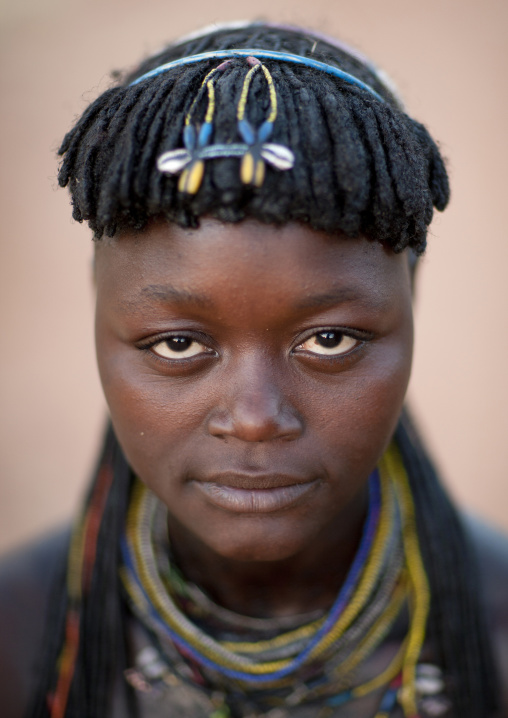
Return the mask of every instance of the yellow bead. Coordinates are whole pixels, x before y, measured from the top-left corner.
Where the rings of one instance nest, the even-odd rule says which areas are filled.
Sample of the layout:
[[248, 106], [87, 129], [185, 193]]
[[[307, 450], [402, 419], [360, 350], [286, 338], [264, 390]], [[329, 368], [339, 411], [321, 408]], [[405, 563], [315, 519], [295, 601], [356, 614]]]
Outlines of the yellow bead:
[[247, 152], [242, 158], [240, 175], [242, 183], [247, 184], [252, 184], [254, 177], [254, 160], [253, 156], [251, 152]]
[[189, 172], [189, 170], [188, 169], [184, 169], [180, 175], [178, 183], [178, 191], [181, 192], [186, 192], [187, 180]]
[[263, 183], [265, 175], [265, 163], [261, 158], [256, 162], [256, 166], [254, 183], [256, 187], [261, 187]]
[[195, 161], [189, 170], [189, 175], [186, 190], [187, 194], [196, 194], [201, 184], [203, 178], [204, 172], [204, 160]]
[[204, 172], [204, 160], [197, 160], [188, 168], [185, 169], [180, 176], [178, 186], [178, 191], [190, 194], [196, 194], [201, 184]]

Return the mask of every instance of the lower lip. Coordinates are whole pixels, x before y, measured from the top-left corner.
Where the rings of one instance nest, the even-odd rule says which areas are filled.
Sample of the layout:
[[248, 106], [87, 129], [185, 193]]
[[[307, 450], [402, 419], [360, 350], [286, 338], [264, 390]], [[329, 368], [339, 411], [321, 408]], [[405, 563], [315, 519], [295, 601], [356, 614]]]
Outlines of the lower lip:
[[316, 487], [318, 480], [307, 483], [291, 485], [282, 487], [267, 489], [241, 489], [210, 482], [195, 482], [196, 487], [204, 493], [213, 505], [235, 513], [267, 513], [274, 512], [289, 508], [298, 502]]

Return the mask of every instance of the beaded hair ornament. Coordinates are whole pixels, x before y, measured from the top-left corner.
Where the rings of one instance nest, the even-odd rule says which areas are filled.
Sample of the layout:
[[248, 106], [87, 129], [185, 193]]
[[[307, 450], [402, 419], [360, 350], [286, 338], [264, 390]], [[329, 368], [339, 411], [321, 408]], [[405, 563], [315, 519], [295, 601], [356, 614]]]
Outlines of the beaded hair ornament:
[[[257, 58], [248, 56], [247, 61], [250, 68], [245, 78], [237, 110], [237, 126], [244, 143], [210, 144], [213, 132], [213, 119], [215, 108], [215, 97], [214, 80], [216, 75], [229, 65], [230, 60], [225, 61], [206, 75], [186, 117], [183, 135], [184, 148], [169, 151], [161, 155], [157, 161], [158, 170], [166, 174], [176, 174], [181, 172], [178, 187], [179, 191], [189, 194], [196, 194], [200, 186], [204, 171], [204, 160], [223, 157], [241, 157], [240, 177], [243, 183], [260, 187], [263, 182], [265, 174], [265, 162], [280, 170], [292, 169], [294, 162], [294, 155], [290, 150], [282, 145], [268, 142], [277, 114], [277, 98], [272, 77], [267, 68]], [[256, 130], [245, 117], [249, 90], [253, 77], [260, 69], [263, 73], [269, 89], [270, 107], [268, 117]], [[204, 120], [199, 129], [192, 121], [194, 111], [205, 89], [208, 96], [208, 104]]]
[[[260, 59], [271, 59], [309, 67], [333, 76], [366, 91], [378, 101], [386, 102], [371, 86], [339, 68], [308, 57], [282, 52], [255, 48], [251, 49], [236, 49], [207, 52], [178, 59], [164, 64], [150, 71], [133, 81], [131, 86], [157, 76], [177, 67], [194, 64], [212, 59], [225, 60], [206, 75], [186, 116], [183, 134], [183, 147], [164, 152], [157, 160], [157, 167], [162, 174], [179, 175], [178, 191], [194, 196], [198, 191], [204, 176], [204, 160], [228, 157], [241, 157], [240, 177], [243, 184], [259, 188], [264, 182], [266, 163], [281, 171], [292, 169], [295, 159], [293, 152], [283, 145], [269, 142], [277, 115], [277, 96], [272, 76]], [[245, 58], [249, 69], [245, 77], [237, 108], [237, 128], [243, 142], [213, 143], [213, 122], [215, 111], [215, 79], [231, 62], [233, 58]], [[270, 105], [267, 118], [257, 129], [245, 117], [250, 87], [255, 73], [263, 72], [268, 88]], [[194, 115], [199, 101], [207, 93], [207, 107], [204, 120], [201, 124], [194, 121]]]

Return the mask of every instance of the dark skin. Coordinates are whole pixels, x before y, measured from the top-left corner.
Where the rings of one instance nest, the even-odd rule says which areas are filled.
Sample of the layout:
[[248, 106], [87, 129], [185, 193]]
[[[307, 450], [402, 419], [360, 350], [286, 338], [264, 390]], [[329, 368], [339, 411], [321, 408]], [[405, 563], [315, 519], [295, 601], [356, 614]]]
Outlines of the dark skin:
[[411, 281], [406, 257], [388, 252], [379, 243], [329, 236], [297, 224], [276, 228], [249, 221], [233, 226], [206, 219], [198, 230], [187, 230], [157, 222], [139, 237], [127, 234], [99, 245], [96, 255], [97, 304], [96, 331], [98, 364], [115, 431], [133, 469], [169, 508], [169, 529], [182, 569], [227, 607], [249, 615], [293, 614], [330, 606], [348, 568], [357, 545], [367, 506], [367, 480], [389, 441], [401, 410], [410, 371], [412, 350]]
[[[401, 409], [410, 372], [412, 347], [411, 279], [406, 255], [387, 252], [379, 243], [329, 236], [296, 224], [276, 228], [251, 221], [232, 226], [206, 219], [199, 230], [185, 230], [159, 221], [140, 234], [126, 234], [96, 245], [97, 347], [100, 372], [116, 433], [135, 472], [167, 504], [173, 549], [184, 572], [223, 605], [245, 615], [268, 616], [296, 614], [330, 606], [346, 574], [357, 546], [367, 506], [367, 479], [391, 437]], [[3, 619], [0, 644], [0, 703], [4, 718], [21, 718], [25, 710], [57, 556], [66, 550], [66, 535], [29, 549], [0, 566], [0, 615]], [[508, 554], [505, 541], [475, 528], [470, 531], [477, 550], [499, 664], [508, 686]], [[387, 641], [373, 659], [381, 669], [400, 641], [396, 635], [394, 645]], [[344, 708], [344, 717], [372, 715], [375, 709], [357, 704]]]

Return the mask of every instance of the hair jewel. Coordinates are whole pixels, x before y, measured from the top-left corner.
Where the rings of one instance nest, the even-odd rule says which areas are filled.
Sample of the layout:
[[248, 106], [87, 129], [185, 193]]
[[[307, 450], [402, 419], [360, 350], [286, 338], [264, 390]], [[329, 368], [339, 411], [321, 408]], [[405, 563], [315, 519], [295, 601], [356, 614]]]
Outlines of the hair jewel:
[[[163, 153], [157, 160], [157, 167], [163, 174], [177, 174], [181, 172], [178, 184], [179, 191], [189, 194], [196, 194], [202, 182], [205, 160], [227, 157], [241, 157], [240, 178], [244, 184], [260, 187], [263, 183], [265, 175], [265, 162], [279, 170], [288, 170], [294, 166], [294, 155], [290, 149], [282, 145], [268, 142], [277, 116], [277, 97], [272, 77], [267, 68], [255, 57], [247, 56], [247, 62], [250, 66], [244, 81], [237, 110], [237, 126], [244, 143], [224, 143], [210, 144], [213, 131], [213, 118], [215, 110], [215, 94], [214, 81], [215, 75], [226, 67], [231, 60], [224, 62], [206, 75], [198, 92], [186, 116], [183, 134], [184, 147]], [[249, 91], [253, 77], [260, 69], [263, 73], [269, 90], [270, 109], [268, 116], [258, 129], [254, 128], [245, 116]], [[199, 128], [191, 122], [193, 113], [206, 88], [208, 99], [208, 103], [204, 120]]]
[[[267, 142], [272, 133], [273, 127], [277, 114], [277, 98], [272, 77], [268, 70], [257, 58], [248, 57], [247, 62], [252, 66], [245, 79], [237, 111], [238, 129], [248, 148], [242, 159], [240, 173], [242, 182], [260, 187], [264, 181], [265, 171], [265, 161], [280, 170], [291, 169], [294, 163], [294, 154], [284, 146]], [[259, 129], [255, 130], [245, 117], [248, 94], [251, 82], [254, 75], [260, 68], [263, 72], [268, 85], [270, 101], [270, 113]]]
[[[165, 153], [158, 158], [157, 167], [162, 173], [175, 174], [181, 173], [178, 185], [179, 191], [194, 194], [199, 190], [204, 172], [204, 158], [203, 151], [209, 145], [213, 128], [212, 122], [215, 109], [215, 99], [214, 76], [230, 62], [226, 61], [206, 75], [198, 92], [186, 116], [183, 134], [184, 148], [175, 150]], [[203, 93], [206, 88], [208, 99], [208, 104], [204, 120], [198, 131], [191, 121], [194, 110]]]

